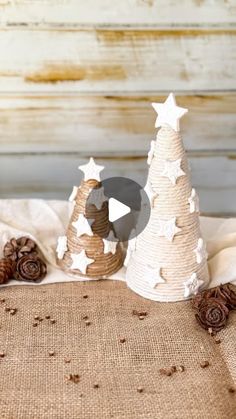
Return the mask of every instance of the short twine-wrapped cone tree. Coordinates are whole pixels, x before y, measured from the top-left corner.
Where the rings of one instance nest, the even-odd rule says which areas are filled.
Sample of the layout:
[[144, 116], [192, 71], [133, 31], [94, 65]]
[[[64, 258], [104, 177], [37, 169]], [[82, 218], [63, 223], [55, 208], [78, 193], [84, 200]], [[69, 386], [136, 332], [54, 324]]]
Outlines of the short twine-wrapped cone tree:
[[125, 262], [127, 267], [127, 284], [134, 291], [144, 297], [157, 301], [176, 301], [186, 299], [197, 293], [199, 289], [208, 285], [209, 278], [205, 245], [201, 236], [199, 221], [199, 203], [196, 191], [192, 188], [188, 163], [182, 140], [179, 133], [179, 120], [188, 110], [176, 106], [174, 95], [170, 94], [165, 104], [152, 104], [158, 114], [156, 125], [159, 129], [156, 140], [151, 142], [151, 148], [148, 155], [149, 173], [145, 190], [149, 196], [151, 208], [151, 213], [149, 221], [142, 233], [135, 239], [131, 239], [131, 247], [128, 251], [128, 257]]
[[80, 278], [95, 279], [107, 278], [117, 271], [122, 265], [123, 259], [121, 246], [115, 236], [112, 224], [109, 222], [108, 203], [107, 199], [104, 195], [104, 189], [101, 184], [100, 173], [103, 169], [103, 166], [96, 165], [91, 157], [89, 163], [79, 167], [84, 173], [84, 179], [79, 187], [74, 187], [69, 200], [74, 203], [74, 207], [67, 231], [66, 235], [58, 238], [57, 255], [59, 266], [70, 275]]

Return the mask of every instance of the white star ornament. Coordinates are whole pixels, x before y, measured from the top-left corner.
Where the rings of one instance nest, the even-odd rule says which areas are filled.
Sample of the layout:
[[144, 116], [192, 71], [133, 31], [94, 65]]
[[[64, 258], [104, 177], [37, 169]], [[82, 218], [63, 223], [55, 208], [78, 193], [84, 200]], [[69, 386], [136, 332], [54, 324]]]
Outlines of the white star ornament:
[[150, 149], [148, 153], [147, 164], [150, 165], [154, 156], [155, 143], [154, 139], [152, 142], [151, 140]]
[[[135, 235], [132, 239], [129, 239], [128, 244], [127, 250], [126, 252], [126, 256], [124, 262], [124, 266], [127, 267], [131, 257], [133, 253], [136, 249], [136, 242], [137, 240]], [[134, 235], [135, 233], [135, 229], [132, 229], [130, 235], [130, 237]]]
[[85, 252], [85, 250], [83, 250], [78, 254], [71, 254], [72, 262], [71, 266], [70, 267], [71, 270], [79, 270], [82, 274], [86, 274], [87, 270], [87, 266], [93, 263], [94, 261], [94, 259], [88, 258]]
[[189, 199], [188, 198], [188, 203], [190, 206], [190, 213], [199, 212], [199, 198], [197, 194], [195, 189], [193, 188], [192, 187], [191, 195]]
[[104, 195], [104, 187], [99, 187], [101, 188], [96, 188], [92, 189], [88, 198], [87, 203], [87, 204], [91, 204], [95, 205], [98, 210], [101, 210], [103, 203], [109, 199]]
[[97, 165], [92, 157], [91, 157], [88, 163], [84, 165], [82, 165], [78, 167], [84, 174], [84, 181], [91, 180], [91, 179], [99, 181], [101, 181], [100, 177], [100, 173], [104, 168], [104, 166], [98, 165]]
[[179, 122], [181, 117], [186, 114], [188, 110], [184, 108], [182, 108], [176, 105], [175, 97], [173, 93], [170, 93], [168, 97], [164, 103], [152, 103], [153, 108], [154, 108], [158, 115], [155, 125], [156, 128], [161, 127], [166, 124], [167, 124], [177, 132], [180, 130]]
[[79, 237], [85, 234], [89, 236], [93, 236], [93, 232], [89, 223], [90, 222], [91, 224], [94, 220], [89, 219], [89, 220], [85, 218], [83, 214], [79, 214], [77, 221], [73, 222], [72, 223], [73, 227], [77, 230], [77, 237]]
[[118, 239], [115, 236], [113, 231], [111, 230], [109, 233], [109, 234], [106, 239], [103, 239], [104, 249], [104, 254], [106, 254], [110, 252], [114, 255], [116, 252], [116, 248], [118, 243]]
[[207, 253], [205, 244], [202, 238], [200, 238], [199, 237], [197, 246], [194, 250], [195, 255], [196, 253], [196, 259], [198, 264], [200, 264], [203, 260], [207, 258]]
[[159, 220], [158, 223], [159, 224], [158, 227], [157, 236], [161, 237], [165, 237], [171, 242], [173, 241], [174, 237], [177, 233], [181, 231], [181, 228], [177, 227], [176, 224], [176, 217], [174, 217], [169, 220]]
[[152, 187], [149, 181], [145, 184], [144, 190], [148, 197], [150, 202], [152, 208], [154, 206], [154, 202], [158, 195], [152, 188]]
[[67, 243], [67, 237], [65, 236], [62, 236], [58, 237], [58, 242], [56, 250], [57, 254], [59, 260], [62, 260], [66, 251], [68, 250]]
[[71, 202], [75, 201], [75, 200], [77, 196], [78, 190], [79, 188], [76, 186], [74, 186], [71, 194], [69, 198], [70, 203]]
[[157, 285], [161, 283], [165, 283], [165, 280], [162, 278], [161, 273], [161, 268], [159, 265], [155, 267], [155, 268], [151, 266], [148, 266], [146, 270], [145, 278], [147, 282], [152, 288], [156, 288]]
[[169, 179], [173, 185], [175, 185], [177, 181], [178, 178], [182, 176], [185, 176], [186, 174], [181, 168], [181, 159], [178, 159], [174, 161], [166, 160], [164, 162], [164, 168], [161, 174], [161, 176], [169, 178]]
[[185, 282], [183, 284], [185, 288], [184, 293], [184, 297], [187, 298], [192, 295], [196, 295], [199, 289], [204, 283], [205, 282], [199, 279], [198, 278], [196, 273], [193, 273], [189, 279]]

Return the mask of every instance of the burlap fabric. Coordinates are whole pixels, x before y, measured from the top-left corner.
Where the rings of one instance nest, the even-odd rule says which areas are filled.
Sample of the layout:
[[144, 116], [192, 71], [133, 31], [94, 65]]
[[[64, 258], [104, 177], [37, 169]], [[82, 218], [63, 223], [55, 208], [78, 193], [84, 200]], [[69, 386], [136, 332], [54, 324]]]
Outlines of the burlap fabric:
[[[228, 388], [233, 385], [236, 378], [236, 313], [232, 313], [226, 330], [220, 333], [221, 343], [217, 345], [211, 337], [196, 324], [190, 302], [168, 303], [156, 303], [142, 298], [129, 291], [124, 283], [103, 280], [102, 282], [54, 284], [39, 287], [10, 287], [1, 289], [0, 298], [5, 298], [5, 302], [0, 303], [1, 318], [0, 325], [0, 352], [5, 352], [5, 357], [0, 358], [0, 419], [39, 419], [44, 418], [95, 419], [120, 418], [124, 419], [193, 418], [229, 419], [236, 417], [236, 394], [229, 393]], [[185, 371], [176, 373], [170, 377], [160, 375], [159, 368], [181, 364], [185, 366]], [[64, 377], [70, 374], [80, 374], [81, 380], [77, 385]], [[132, 314], [132, 310], [147, 311], [147, 316], [142, 320]], [[35, 314], [44, 318], [37, 327], [33, 327]], [[6, 306], [17, 308], [17, 313], [13, 316], [5, 310]], [[204, 360], [208, 360], [210, 364], [209, 368], [203, 369], [198, 365]], [[87, 315], [92, 324], [88, 326], [82, 318]], [[53, 324], [44, 317], [48, 315], [57, 321]], [[140, 385], [143, 389], [142, 394], [136, 390]], [[67, 357], [71, 359], [70, 364], [63, 361]], [[49, 356], [49, 351], [55, 351], [55, 356]], [[126, 338], [126, 342], [121, 343], [119, 338]], [[92, 388], [97, 382], [100, 388]], [[89, 298], [82, 298], [87, 294]]]

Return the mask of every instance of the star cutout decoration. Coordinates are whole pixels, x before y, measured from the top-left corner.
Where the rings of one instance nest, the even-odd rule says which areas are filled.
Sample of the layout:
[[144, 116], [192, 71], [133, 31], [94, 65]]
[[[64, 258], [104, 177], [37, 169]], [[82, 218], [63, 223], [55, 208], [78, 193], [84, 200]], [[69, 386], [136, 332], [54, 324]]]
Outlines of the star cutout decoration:
[[156, 198], [158, 195], [157, 193], [153, 191], [152, 187], [149, 181], [147, 181], [146, 186], [145, 184], [144, 190], [148, 197], [150, 202], [151, 207], [153, 208], [154, 204], [154, 202]]
[[71, 202], [75, 201], [77, 196], [78, 190], [79, 188], [76, 186], [74, 186], [71, 194], [69, 198], [70, 203]]
[[171, 242], [173, 241], [174, 237], [177, 233], [181, 231], [181, 228], [178, 228], [176, 225], [176, 217], [174, 217], [169, 220], [159, 220], [158, 230], [157, 235], [160, 237], [165, 237]]
[[95, 205], [98, 210], [101, 210], [103, 203], [109, 199], [104, 195], [104, 187], [99, 187], [101, 188], [96, 188], [92, 189], [89, 196], [87, 200], [87, 204], [91, 204]]
[[148, 153], [147, 164], [150, 165], [154, 156], [155, 142], [156, 141], [151, 141], [150, 148], [149, 152]]
[[183, 284], [185, 288], [184, 293], [184, 297], [187, 298], [192, 295], [196, 295], [199, 289], [204, 283], [204, 281], [199, 279], [198, 278], [196, 273], [193, 273], [189, 279], [185, 282]]
[[175, 97], [173, 93], [170, 93], [168, 97], [164, 103], [152, 103], [153, 108], [154, 108], [158, 115], [155, 125], [156, 128], [161, 127], [165, 124], [167, 124], [176, 131], [179, 131], [180, 127], [179, 124], [180, 118], [188, 112], [188, 110], [184, 108], [182, 108], [176, 105]]
[[207, 258], [207, 256], [206, 247], [204, 242], [202, 238], [200, 238], [199, 237], [198, 242], [196, 249], [194, 249], [194, 253], [196, 254], [196, 259], [198, 264], [200, 264], [203, 260]]
[[188, 202], [190, 206], [190, 213], [199, 212], [199, 198], [197, 194], [195, 189], [193, 188], [192, 187], [191, 195], [189, 199], [188, 198]]
[[[135, 236], [131, 239], [129, 239], [128, 244], [127, 250], [126, 252], [126, 256], [124, 262], [124, 266], [127, 267], [130, 259], [133, 253], [136, 249], [136, 243], [137, 239]], [[130, 235], [131, 236], [135, 234], [135, 229], [132, 229]]]
[[62, 236], [58, 237], [58, 242], [56, 250], [57, 254], [59, 260], [62, 260], [66, 251], [68, 250], [67, 243], [67, 237], [65, 236]]
[[146, 270], [145, 277], [145, 279], [149, 285], [153, 288], [156, 288], [157, 285], [161, 283], [165, 283], [165, 280], [162, 278], [161, 273], [161, 268], [158, 264], [155, 268], [151, 266], [148, 266]]
[[88, 258], [85, 252], [85, 250], [83, 250], [78, 254], [71, 254], [72, 262], [71, 266], [70, 267], [71, 270], [79, 270], [82, 274], [86, 274], [87, 270], [87, 266], [93, 263], [94, 261], [94, 259]]
[[168, 177], [172, 184], [175, 185], [178, 178], [182, 176], [185, 176], [186, 174], [181, 168], [181, 159], [174, 160], [176, 161], [165, 160], [164, 164], [164, 168], [161, 174], [161, 176]]
[[118, 239], [115, 236], [113, 231], [111, 230], [109, 233], [109, 234], [106, 239], [103, 239], [104, 249], [104, 254], [106, 254], [110, 252], [114, 255], [116, 252], [116, 248], [118, 243]]
[[104, 166], [98, 165], [97, 165], [92, 157], [91, 157], [88, 164], [82, 165], [78, 167], [84, 174], [84, 181], [91, 180], [91, 179], [99, 181], [101, 181], [100, 177], [100, 173], [104, 168]]
[[94, 220], [90, 219], [89, 220], [85, 218], [83, 214], [80, 214], [77, 220], [78, 221], [72, 222], [73, 227], [77, 230], [77, 237], [79, 237], [83, 235], [84, 234], [86, 234], [90, 236], [93, 236], [93, 232], [89, 223], [89, 222], [92, 224]]

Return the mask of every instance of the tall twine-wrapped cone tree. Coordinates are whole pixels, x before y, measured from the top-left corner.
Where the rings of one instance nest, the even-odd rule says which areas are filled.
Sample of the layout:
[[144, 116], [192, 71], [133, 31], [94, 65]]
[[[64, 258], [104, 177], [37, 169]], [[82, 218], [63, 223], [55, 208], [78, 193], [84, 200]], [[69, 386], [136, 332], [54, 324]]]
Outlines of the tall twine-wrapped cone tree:
[[74, 186], [72, 193], [69, 200], [74, 203], [74, 207], [67, 231], [66, 235], [58, 237], [57, 253], [58, 265], [69, 274], [79, 278], [96, 279], [107, 278], [117, 271], [122, 265], [123, 259], [121, 246], [118, 240], [115, 236], [112, 225], [109, 221], [109, 214], [108, 201], [104, 194], [104, 189], [101, 183], [100, 174], [104, 167], [96, 164], [91, 157], [89, 163], [78, 168], [84, 172], [84, 179], [79, 187]]
[[131, 240], [131, 245], [128, 249], [128, 257], [125, 262], [127, 267], [127, 284], [134, 291], [144, 297], [157, 301], [176, 301], [186, 299], [197, 293], [199, 289], [207, 286], [209, 279], [206, 248], [201, 235], [199, 223], [199, 201], [196, 191], [192, 188], [188, 163], [182, 140], [179, 133], [179, 120], [188, 110], [177, 106], [174, 95], [170, 94], [164, 104], [154, 103], [153, 106], [158, 114], [156, 125], [159, 130], [157, 134], [156, 141], [152, 141], [150, 150], [148, 154], [149, 173], [145, 190], [150, 199], [151, 213], [147, 226], [137, 238]]

